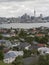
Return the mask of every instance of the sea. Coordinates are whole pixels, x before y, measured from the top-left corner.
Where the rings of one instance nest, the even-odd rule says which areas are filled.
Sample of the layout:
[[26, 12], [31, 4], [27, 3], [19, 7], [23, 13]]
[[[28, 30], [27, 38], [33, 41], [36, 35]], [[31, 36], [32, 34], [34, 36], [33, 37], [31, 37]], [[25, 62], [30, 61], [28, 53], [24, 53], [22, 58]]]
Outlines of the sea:
[[37, 28], [43, 26], [44, 27], [48, 27], [49, 29], [49, 22], [45, 23], [4, 23], [0, 24], [0, 28], [5, 28], [10, 29], [11, 27], [15, 29], [19, 28], [28, 29], [33, 28]]

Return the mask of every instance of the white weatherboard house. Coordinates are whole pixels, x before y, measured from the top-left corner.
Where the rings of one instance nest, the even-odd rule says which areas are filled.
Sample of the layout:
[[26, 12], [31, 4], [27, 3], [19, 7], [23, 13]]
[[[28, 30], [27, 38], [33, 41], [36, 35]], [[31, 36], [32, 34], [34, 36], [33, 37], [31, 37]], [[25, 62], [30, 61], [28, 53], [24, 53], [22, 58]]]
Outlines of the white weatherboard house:
[[6, 63], [12, 63], [15, 59], [17, 56], [23, 56], [24, 52], [23, 54], [23, 51], [11, 51], [7, 52], [4, 56], [3, 62], [4, 61]]
[[16, 46], [20, 45], [20, 41], [17, 45], [17, 43], [12, 44], [11, 48], [12, 47], [13, 48], [14, 47], [18, 47]]
[[40, 53], [41, 54], [49, 54], [49, 48], [45, 47], [40, 47], [42, 48], [38, 48], [38, 50]]

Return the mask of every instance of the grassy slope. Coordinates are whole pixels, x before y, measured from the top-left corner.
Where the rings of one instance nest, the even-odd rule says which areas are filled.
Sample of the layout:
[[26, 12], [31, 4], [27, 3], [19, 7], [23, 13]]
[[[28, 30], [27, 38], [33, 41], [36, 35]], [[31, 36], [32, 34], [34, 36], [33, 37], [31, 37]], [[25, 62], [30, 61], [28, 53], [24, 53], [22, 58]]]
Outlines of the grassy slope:
[[7, 64], [1, 61], [0, 60], [0, 65], [10, 65], [12, 64]]

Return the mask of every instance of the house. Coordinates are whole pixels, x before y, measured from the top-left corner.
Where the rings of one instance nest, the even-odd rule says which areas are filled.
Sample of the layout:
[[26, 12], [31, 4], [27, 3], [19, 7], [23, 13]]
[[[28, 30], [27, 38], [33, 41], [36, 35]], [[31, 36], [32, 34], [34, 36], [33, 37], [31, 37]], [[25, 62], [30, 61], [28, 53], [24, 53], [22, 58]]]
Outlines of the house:
[[45, 44], [43, 43], [44, 44], [40, 43], [36, 45], [39, 47], [45, 47]]
[[5, 37], [10, 37], [14, 36], [15, 37], [16, 36], [15, 33], [3, 33], [2, 36]]
[[39, 43], [35, 41], [31, 42], [36, 45], [37, 44]]
[[11, 37], [10, 34], [7, 34], [3, 33], [2, 36], [5, 37]]
[[29, 50], [32, 50], [36, 49], [36, 51], [39, 47], [36, 45], [31, 45], [29, 48]]
[[11, 43], [9, 40], [0, 40], [0, 46], [3, 45], [5, 47], [10, 48], [12, 44]]
[[18, 49], [21, 50], [27, 49], [28, 50], [31, 45], [32, 44], [30, 44], [26, 42], [20, 42], [20, 45], [17, 46]]
[[39, 53], [43, 55], [44, 54], [49, 54], [49, 48], [45, 47], [42, 47], [38, 48]]
[[49, 42], [46, 43], [49, 45]]
[[11, 45], [12, 49], [14, 47], [16, 47], [20, 45], [20, 42], [18, 42], [14, 43], [16, 42], [12, 43], [12, 47]]
[[13, 29], [12, 28], [10, 32], [12, 33], [15, 33], [15, 30]]
[[33, 35], [29, 35], [26, 37], [36, 37]]
[[4, 59], [2, 60], [6, 63], [11, 63], [15, 60], [17, 56], [23, 56], [24, 52], [23, 54], [23, 51], [10, 51], [4, 54]]
[[11, 30], [10, 33], [11, 38], [12, 36], [16, 36], [15, 30]]
[[22, 41], [25, 42], [25, 39], [21, 38], [18, 38]]
[[37, 33], [39, 34], [37, 34], [34, 36], [41, 37], [45, 37], [45, 34]]
[[7, 31], [7, 29], [0, 29], [0, 33], [6, 33]]
[[45, 47], [45, 44], [40, 44], [37, 42], [33, 41], [33, 43], [29, 48], [29, 50], [37, 49], [35, 50], [39, 49], [37, 48]]
[[28, 32], [34, 34], [36, 33], [36, 28], [32, 28], [34, 29], [29, 29]]

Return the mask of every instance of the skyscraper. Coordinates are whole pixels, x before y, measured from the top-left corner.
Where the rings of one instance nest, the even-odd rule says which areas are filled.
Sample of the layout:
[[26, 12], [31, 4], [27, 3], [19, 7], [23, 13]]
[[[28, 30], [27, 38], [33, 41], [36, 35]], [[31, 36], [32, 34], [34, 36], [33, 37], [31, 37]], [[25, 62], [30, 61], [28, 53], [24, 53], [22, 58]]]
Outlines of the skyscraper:
[[43, 18], [43, 16], [44, 15], [40, 14], [40, 18]]
[[36, 11], [34, 9], [34, 17], [36, 17]]

